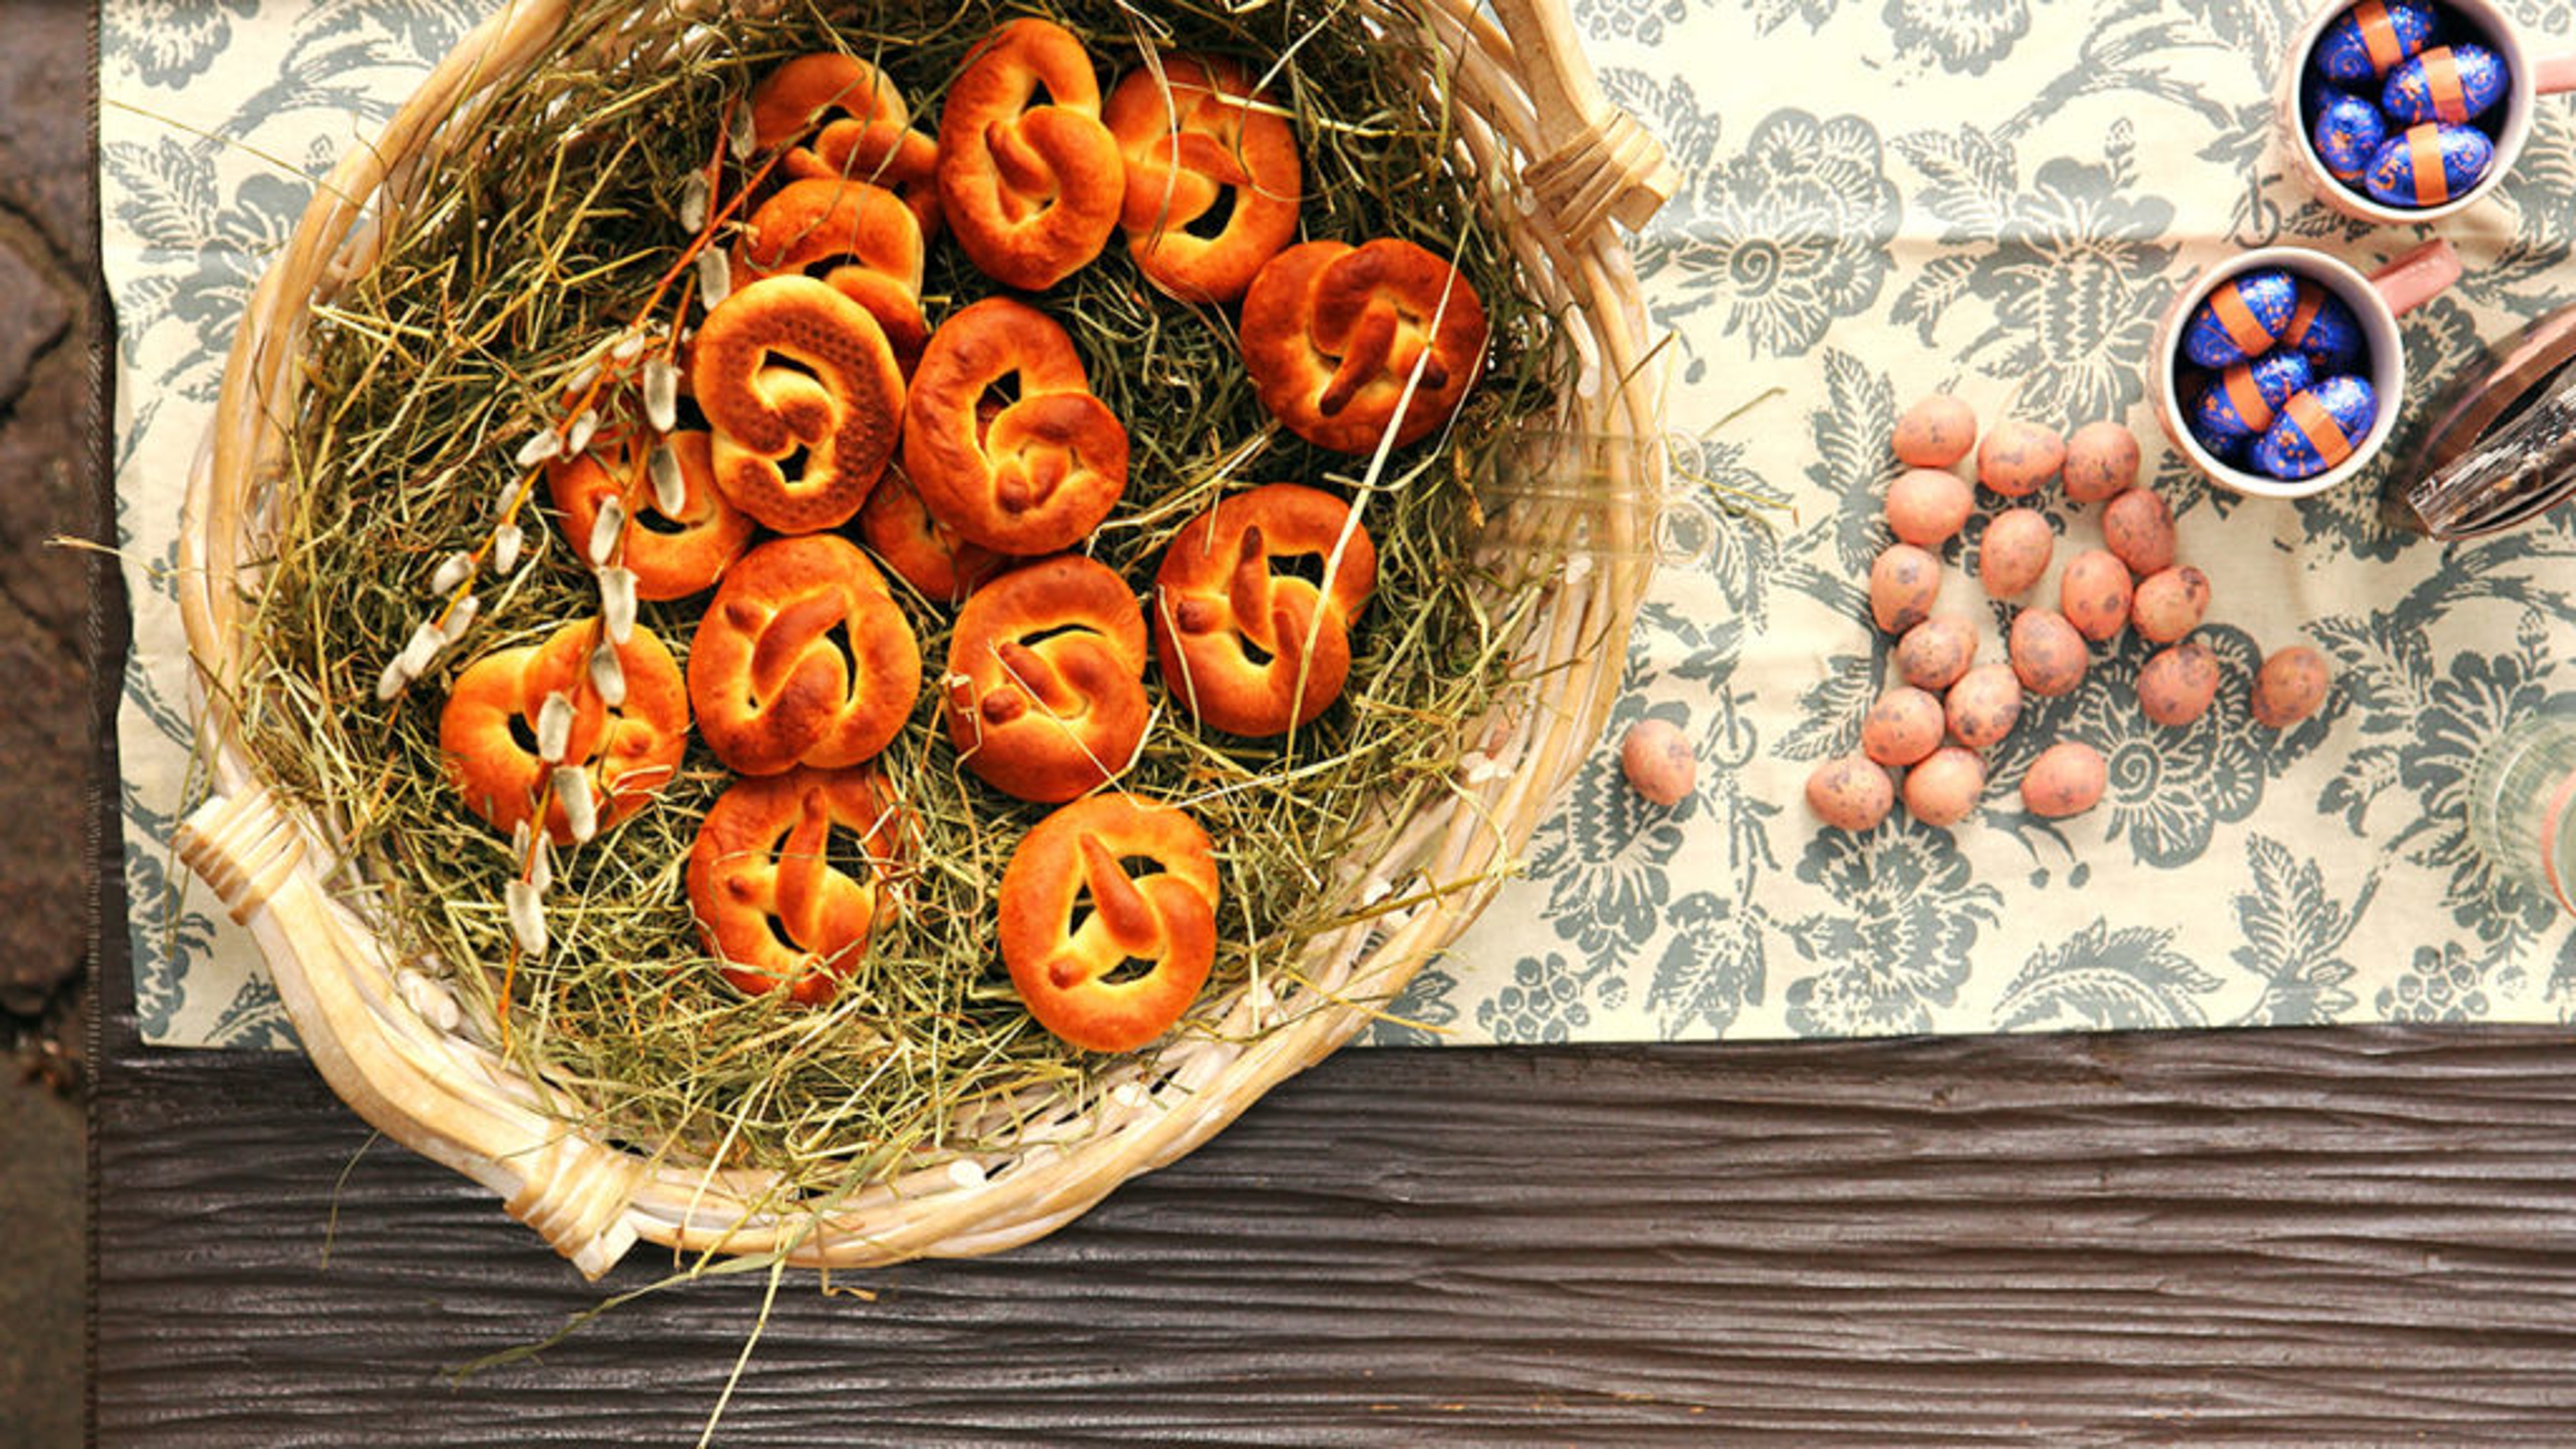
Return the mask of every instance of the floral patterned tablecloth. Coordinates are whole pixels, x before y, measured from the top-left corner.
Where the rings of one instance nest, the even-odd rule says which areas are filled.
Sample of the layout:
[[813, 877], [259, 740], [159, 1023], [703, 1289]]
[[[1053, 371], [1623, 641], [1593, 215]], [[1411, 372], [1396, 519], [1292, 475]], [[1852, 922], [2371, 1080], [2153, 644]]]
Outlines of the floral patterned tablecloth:
[[[2288, 178], [2267, 129], [2274, 60], [2304, 4], [2275, 0], [1573, 0], [1605, 88], [1666, 142], [1685, 185], [1635, 247], [1655, 323], [1671, 332], [1669, 406], [1689, 487], [1674, 499], [1612, 737], [1641, 717], [1672, 719], [1698, 746], [1698, 792], [1670, 812], [1639, 801], [1600, 750], [1484, 920], [1397, 1005], [1375, 1041], [1647, 1040], [2430, 1019], [2561, 1020], [2576, 1016], [2576, 929], [2537, 894], [2501, 884], [2469, 849], [2462, 819], [2468, 763], [2502, 724], [2538, 708], [2576, 705], [2576, 508], [2514, 535], [2448, 548], [2389, 531], [2377, 518], [2378, 477], [2302, 505], [2239, 500], [2188, 477], [2154, 435], [2141, 374], [2156, 317], [2194, 270], [2238, 246], [2295, 240], [2371, 266], [2422, 238], [2338, 221]], [[288, 1044], [284, 1019], [245, 941], [179, 873], [166, 844], [186, 786], [185, 668], [169, 587], [178, 497], [246, 291], [334, 154], [370, 130], [484, 7], [479, 0], [108, 0], [103, 25], [102, 197], [119, 332], [118, 503], [137, 627], [119, 731], [139, 1005], [151, 1041]], [[1994, 759], [1987, 808], [1954, 831], [1893, 819], [1861, 837], [1820, 830], [1799, 800], [1811, 764], [1849, 749], [1887, 667], [1858, 582], [1884, 538], [1876, 507], [1898, 408], [1933, 388], [2059, 426], [2120, 417], [2137, 429], [2178, 520], [2181, 554], [2215, 582], [2208, 639], [2227, 671], [2221, 707], [2180, 731], [2148, 724], [2126, 685], [2146, 651], [2125, 638], [2073, 696], [2037, 701]], [[2531, 146], [2500, 196], [2445, 224], [2469, 275], [2403, 325], [2422, 399], [2523, 319], [2576, 301], [2576, 115], [2543, 100]], [[2304, 640], [2332, 659], [2338, 684], [2320, 716], [2280, 735], [2250, 725], [2240, 698], [2261, 653]], [[2105, 802], [2065, 822], [2023, 814], [2012, 791], [2033, 755], [2058, 737], [2092, 741], [2111, 763]], [[2099, 538], [2098, 511], [2048, 499], [2064, 555]], [[2537, 34], [2576, 37], [2568, 0], [2508, 0]], [[1985, 617], [1993, 656], [2000, 620], [1956, 569], [1944, 601]], [[1751, 522], [1720, 503], [1763, 500]]]

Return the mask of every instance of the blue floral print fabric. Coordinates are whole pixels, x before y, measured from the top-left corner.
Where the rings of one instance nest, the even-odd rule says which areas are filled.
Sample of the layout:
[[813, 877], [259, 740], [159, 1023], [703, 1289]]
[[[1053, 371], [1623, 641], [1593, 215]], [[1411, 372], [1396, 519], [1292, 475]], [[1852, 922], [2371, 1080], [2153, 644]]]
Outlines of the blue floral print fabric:
[[[2155, 431], [2144, 380], [2157, 319], [2197, 269], [2246, 245], [2308, 244], [2369, 268], [2421, 242], [2418, 231], [2359, 227], [2310, 200], [2271, 133], [2275, 68], [2305, 3], [2269, 0], [1571, 0], [1606, 92], [1666, 143], [1683, 187], [1633, 247], [1665, 367], [1676, 481], [1611, 730], [1477, 926], [1395, 1003], [1369, 1039], [1388, 1043], [1637, 1040], [2576, 1017], [2576, 928], [2544, 898], [2506, 882], [2469, 847], [2464, 810], [2472, 761], [2500, 728], [2539, 709], [2576, 707], [2576, 508], [2486, 542], [2446, 547], [2391, 530], [2379, 514], [2384, 472], [2298, 505], [2236, 498], [2191, 476]], [[118, 515], [137, 621], [119, 737], [138, 992], [147, 1038], [170, 1043], [289, 1044], [284, 1019], [247, 943], [171, 858], [167, 839], [187, 797], [188, 686], [170, 586], [179, 491], [202, 432], [234, 319], [331, 158], [368, 135], [486, 6], [479, 0], [108, 0], [102, 23], [102, 192], [119, 329]], [[2126, 421], [2177, 521], [2181, 557], [2210, 575], [2220, 704], [2186, 729], [2149, 723], [2130, 685], [2149, 651], [2131, 635], [2097, 649], [2083, 688], [2031, 704], [1991, 765], [1983, 809], [1946, 831], [1897, 816], [1862, 836], [1821, 829], [1801, 799], [1809, 769], [1856, 746], [1862, 714], [1889, 677], [1887, 642], [1869, 627], [1865, 588], [1897, 412], [1935, 389], [1966, 397], [1984, 420]], [[2390, 457], [2402, 459], [2425, 401], [2525, 319], [2576, 302], [2576, 121], [2566, 100], [2542, 100], [2528, 151], [2497, 197], [2442, 225], [2468, 275], [2401, 324], [2415, 392]], [[2243, 698], [2263, 654], [2298, 642], [2327, 656], [2336, 684], [2318, 716], [2277, 734], [2250, 723]], [[2094, 744], [2109, 766], [2102, 804], [2064, 821], [2024, 813], [2015, 790], [2041, 749], [2062, 738]], [[1667, 811], [1626, 787], [1614, 743], [1646, 717], [1679, 725], [1700, 761], [1695, 793]], [[2005, 619], [1966, 573], [1977, 526], [1949, 548], [1944, 605], [1976, 615], [1993, 659]], [[2100, 541], [2099, 508], [2038, 496], [2064, 556]], [[2544, 34], [2576, 28], [2564, 0], [2508, 4]]]

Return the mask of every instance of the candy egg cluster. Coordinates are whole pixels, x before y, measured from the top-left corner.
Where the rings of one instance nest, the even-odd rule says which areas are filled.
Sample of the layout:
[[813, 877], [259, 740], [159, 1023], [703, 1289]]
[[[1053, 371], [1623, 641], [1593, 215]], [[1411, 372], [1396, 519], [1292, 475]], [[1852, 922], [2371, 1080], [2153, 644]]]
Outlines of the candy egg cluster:
[[[2211, 580], [2199, 569], [2178, 563], [2176, 529], [2169, 505], [2138, 478], [2144, 461], [2136, 435], [2118, 421], [2092, 421], [2068, 436], [2028, 419], [2003, 418], [1978, 440], [1976, 415], [1958, 398], [1937, 394], [1913, 405], [1897, 421], [1891, 443], [1901, 470], [1889, 482], [1884, 511], [1893, 542], [1875, 558], [1867, 578], [1871, 620], [1889, 639], [1890, 680], [1858, 723], [1857, 751], [1816, 763], [1804, 784], [1808, 810], [1827, 827], [1855, 833], [1874, 830], [1897, 809], [1926, 825], [1949, 830], [1970, 820], [1987, 794], [1988, 755], [2033, 727], [2025, 703], [2077, 693], [2129, 629], [2159, 648], [2138, 667], [2131, 684], [2139, 710], [2160, 727], [2190, 728], [2211, 708], [2221, 682], [2218, 655], [2195, 636], [2211, 603]], [[2080, 814], [2102, 800], [2109, 764], [2098, 748], [2078, 740], [2056, 740], [2027, 762], [2017, 786], [2024, 811], [2050, 820]], [[2289, 728], [2323, 705], [2330, 678], [2322, 656], [2298, 646], [2264, 665], [2251, 694], [2252, 717], [2271, 729]], [[1980, 662], [1981, 633], [1974, 613], [1942, 607], [1947, 553], [1956, 539], [2004, 626], [2002, 660]], [[2059, 570], [2054, 605], [2019, 602], [2047, 576], [2057, 551], [2060, 518], [2042, 510], [2053, 483], [2071, 504], [2099, 504], [2100, 546], [2075, 549]], [[1975, 495], [1955, 469], [1972, 455], [1977, 485], [2012, 504], [1992, 513], [1980, 534], [1968, 531]], [[2304, 370], [2308, 358], [2277, 341], [2289, 319], [2275, 316], [2264, 351]], [[1649, 745], [1632, 735], [1624, 761], [1641, 793], [1657, 800], [1635, 757]]]
[[2509, 69], [2494, 49], [2464, 37], [2436, 45], [2458, 26], [2428, 0], [2363, 0], [2331, 21], [2315, 46], [2305, 108], [2309, 134], [2321, 163], [2337, 180], [2384, 206], [2409, 210], [2441, 206], [2476, 186], [2493, 167], [2498, 106], [2512, 85]]
[[2365, 376], [2369, 357], [2359, 322], [2349, 307], [2322, 284], [2278, 267], [2246, 272], [2223, 282], [2193, 309], [2185, 323], [2182, 350], [2187, 360], [2208, 372], [2198, 379], [2186, 378], [2176, 394], [2188, 400], [2187, 421], [2195, 439], [2224, 465], [2287, 481], [2316, 476], [2349, 458], [2377, 422], [2378, 400]]

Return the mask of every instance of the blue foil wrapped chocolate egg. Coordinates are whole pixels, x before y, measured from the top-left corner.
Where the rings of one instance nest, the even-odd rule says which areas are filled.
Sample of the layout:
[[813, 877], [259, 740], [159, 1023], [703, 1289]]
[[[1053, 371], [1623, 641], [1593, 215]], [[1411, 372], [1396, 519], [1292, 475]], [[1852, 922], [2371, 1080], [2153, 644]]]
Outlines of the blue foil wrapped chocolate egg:
[[2375, 81], [2426, 48], [2435, 26], [2433, 6], [2425, 0], [2364, 0], [2331, 20], [2321, 35], [2314, 52], [2316, 69], [2329, 80], [2349, 84]]
[[2506, 66], [2493, 51], [2475, 44], [2464, 43], [2427, 50], [2390, 71], [2378, 102], [2389, 118], [2403, 126], [2432, 122], [2463, 123], [2488, 111], [2504, 95], [2510, 81]]
[[2345, 183], [2358, 183], [2368, 165], [2387, 138], [2387, 122], [2379, 107], [2368, 99], [2330, 88], [2325, 90], [2311, 134], [2318, 157], [2330, 175]]
[[2217, 370], [2271, 350], [2291, 318], [2297, 299], [2297, 284], [2288, 272], [2275, 268], [2246, 272], [2220, 285], [2192, 311], [2186, 322], [2181, 348], [2193, 363]]
[[2225, 440], [2219, 445], [2210, 447], [2211, 454], [2224, 465], [2242, 472], [2253, 472], [2251, 454], [2260, 441], [2260, 436], [2251, 434]]
[[2314, 374], [2308, 360], [2293, 349], [2277, 348], [2258, 357], [2235, 365], [2219, 373], [2198, 396], [2193, 411], [2194, 433], [2206, 446], [2213, 438], [2222, 440], [2258, 434], [2268, 429], [2281, 405], [2293, 395], [2310, 387]]
[[2304, 280], [2298, 283], [2297, 298], [2289, 323], [2283, 330], [2279, 341], [2307, 359], [2318, 376], [2361, 370], [2367, 342], [2356, 316], [2340, 298], [2320, 284]]
[[2466, 125], [2428, 123], [2409, 128], [2385, 142], [2366, 170], [2362, 183], [2370, 196], [2385, 205], [2404, 209], [2440, 206], [2478, 184], [2494, 161], [2494, 142], [2481, 131]]
[[2371, 385], [2357, 375], [2341, 374], [2324, 379], [2287, 400], [2254, 449], [2250, 459], [2257, 471], [2281, 480], [2305, 479], [2334, 468], [2352, 456], [2377, 419], [2377, 401]]
[[[2192, 394], [2196, 402], [2183, 413], [2184, 422], [2194, 441], [2212, 455], [2235, 466], [2243, 466], [2241, 455], [2252, 435], [2241, 433], [2225, 433], [2214, 431], [2205, 424], [2197, 399], [2205, 395], [2205, 390]], [[2240, 455], [2231, 459], [2230, 454]]]

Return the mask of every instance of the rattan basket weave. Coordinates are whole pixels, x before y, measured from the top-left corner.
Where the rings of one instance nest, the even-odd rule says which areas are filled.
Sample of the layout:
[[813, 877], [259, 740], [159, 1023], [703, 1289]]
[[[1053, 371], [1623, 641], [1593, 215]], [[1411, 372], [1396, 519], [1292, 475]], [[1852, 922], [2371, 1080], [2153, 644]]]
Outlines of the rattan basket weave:
[[[282, 424], [299, 410], [300, 356], [311, 311], [371, 264], [388, 223], [470, 125], [480, 102], [523, 75], [564, 29], [573, 0], [518, 0], [479, 28], [436, 68], [374, 146], [352, 152], [331, 174], [252, 300], [228, 361], [216, 422], [189, 490], [179, 573], [185, 627], [198, 668], [212, 793], [185, 825], [182, 855], [256, 938], [303, 1044], [335, 1091], [383, 1132], [484, 1184], [589, 1276], [603, 1273], [639, 1238], [687, 1252], [784, 1253], [796, 1264], [846, 1266], [990, 1252], [1026, 1242], [1070, 1221], [1128, 1177], [1175, 1160], [1219, 1130], [1273, 1085], [1327, 1056], [1370, 1019], [1358, 1001], [1388, 997], [1469, 922], [1597, 736], [1619, 681], [1628, 627], [1647, 582], [1647, 538], [1661, 491], [1660, 427], [1635, 276], [1611, 221], [1639, 225], [1671, 190], [1661, 153], [1632, 120], [1602, 103], [1557, 0], [1509, 0], [1499, 27], [1462, 0], [1363, 0], [1349, 13], [1421, 20], [1457, 61], [1451, 83], [1458, 135], [1472, 169], [1499, 192], [1512, 246], [1581, 360], [1581, 378], [1559, 419], [1568, 502], [1538, 512], [1547, 529], [1582, 532], [1522, 648], [1533, 682], [1474, 732], [1491, 764], [1465, 773], [1455, 796], [1411, 820], [1380, 871], [1484, 883], [1313, 942], [1297, 994], [1243, 988], [1217, 1006], [1218, 1032], [1182, 1035], [1107, 1068], [1099, 1090], [1025, 1127], [1010, 1151], [925, 1164], [818, 1208], [780, 1207], [765, 1177], [645, 1157], [572, 1129], [581, 1105], [493, 1052], [443, 988], [396, 957], [359, 908], [331, 893], [338, 843], [262, 781], [223, 701], [242, 668], [247, 601], [286, 474]], [[674, 0], [688, 20], [721, 20], [706, 0]]]

